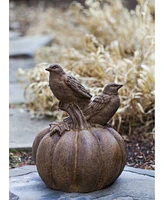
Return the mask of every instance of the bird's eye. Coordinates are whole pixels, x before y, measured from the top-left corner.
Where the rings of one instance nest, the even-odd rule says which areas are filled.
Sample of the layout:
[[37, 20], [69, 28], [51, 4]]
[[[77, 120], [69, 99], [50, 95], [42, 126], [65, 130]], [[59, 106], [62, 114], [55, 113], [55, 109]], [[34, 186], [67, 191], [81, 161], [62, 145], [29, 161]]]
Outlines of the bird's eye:
[[113, 87], [115, 87], [114, 83], [112, 86]]
[[56, 69], [57, 68], [56, 64], [55, 66], [52, 66], [52, 69]]

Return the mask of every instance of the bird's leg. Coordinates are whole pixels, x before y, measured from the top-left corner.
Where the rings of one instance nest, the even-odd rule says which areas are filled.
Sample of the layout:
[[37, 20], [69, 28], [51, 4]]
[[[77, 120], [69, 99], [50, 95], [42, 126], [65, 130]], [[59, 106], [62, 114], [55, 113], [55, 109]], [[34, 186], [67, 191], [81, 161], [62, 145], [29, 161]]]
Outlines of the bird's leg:
[[84, 129], [88, 127], [88, 125], [84, 116], [81, 110], [77, 104], [73, 103], [72, 102], [71, 107], [72, 111], [76, 117], [78, 124], [78, 128], [80, 129]]

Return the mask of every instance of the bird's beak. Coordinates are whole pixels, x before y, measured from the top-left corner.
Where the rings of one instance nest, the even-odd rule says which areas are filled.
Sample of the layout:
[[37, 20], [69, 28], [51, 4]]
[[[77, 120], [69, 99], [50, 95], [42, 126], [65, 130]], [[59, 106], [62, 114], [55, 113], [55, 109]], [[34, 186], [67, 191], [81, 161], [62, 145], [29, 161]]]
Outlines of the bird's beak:
[[48, 71], [51, 71], [51, 69], [49, 67], [44, 70]]
[[119, 89], [124, 85], [121, 84], [117, 84], [117, 88]]

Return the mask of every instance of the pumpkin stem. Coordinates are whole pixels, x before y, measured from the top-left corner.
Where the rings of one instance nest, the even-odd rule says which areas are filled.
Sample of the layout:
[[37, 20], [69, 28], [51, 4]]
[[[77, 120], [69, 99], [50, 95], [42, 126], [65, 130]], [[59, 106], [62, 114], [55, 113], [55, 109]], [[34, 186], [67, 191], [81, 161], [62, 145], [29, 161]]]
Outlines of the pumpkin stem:
[[[88, 124], [83, 114], [83, 113], [77, 104], [73, 102], [69, 103], [64, 103], [60, 102], [60, 109], [61, 109], [67, 112], [70, 116], [63, 120], [63, 124], [62, 125], [64, 129], [64, 126], [67, 125], [68, 127], [74, 129], [72, 130], [82, 129], [86, 129], [88, 128]], [[63, 131], [65, 129], [61, 130]], [[71, 121], [70, 119], [71, 117]]]
[[[77, 121], [78, 127], [78, 129], [87, 129], [88, 128], [88, 124], [83, 114], [83, 113], [77, 104], [73, 103], [71, 104], [71, 108], [73, 112], [73, 114]], [[74, 127], [75, 129], [77, 128], [75, 127]], [[71, 117], [72, 119], [72, 116]]]
[[77, 129], [79, 127], [78, 124], [78, 120], [74, 113], [73, 104], [74, 103], [64, 103], [60, 102], [59, 106], [60, 104], [60, 109], [66, 111], [70, 116], [72, 120], [73, 124], [73, 129]]

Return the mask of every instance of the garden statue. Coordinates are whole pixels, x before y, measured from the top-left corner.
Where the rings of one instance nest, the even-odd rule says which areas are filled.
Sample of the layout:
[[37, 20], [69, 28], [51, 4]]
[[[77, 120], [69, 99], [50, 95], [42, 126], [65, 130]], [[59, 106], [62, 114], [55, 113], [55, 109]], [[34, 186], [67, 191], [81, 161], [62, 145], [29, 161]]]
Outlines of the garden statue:
[[41, 131], [36, 137], [33, 143], [32, 151], [34, 160], [36, 164], [38, 172], [44, 183], [51, 188], [67, 192], [90, 192], [107, 187], [116, 180], [123, 170], [126, 162], [126, 154], [124, 142], [121, 136], [108, 123], [108, 122], [116, 112], [120, 105], [120, 100], [118, 95], [118, 91], [122, 86], [121, 84], [111, 83], [106, 85], [102, 93], [91, 100], [92, 96], [90, 94], [80, 82], [72, 76], [65, 73], [61, 66], [57, 64], [54, 64], [45, 69], [50, 72], [49, 81], [49, 85], [54, 95], [59, 101], [59, 108], [67, 112], [69, 116], [59, 123], [51, 123], [49, 127]]

